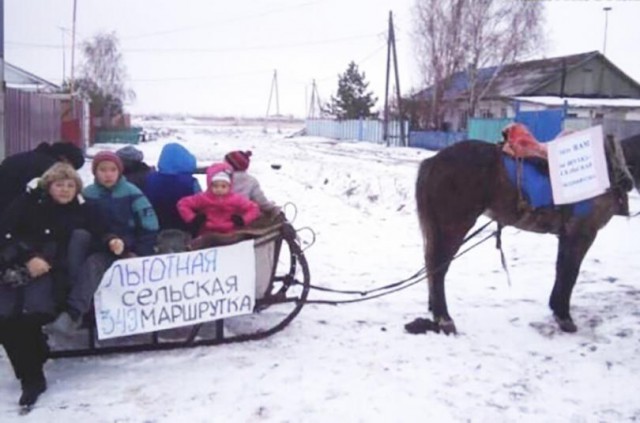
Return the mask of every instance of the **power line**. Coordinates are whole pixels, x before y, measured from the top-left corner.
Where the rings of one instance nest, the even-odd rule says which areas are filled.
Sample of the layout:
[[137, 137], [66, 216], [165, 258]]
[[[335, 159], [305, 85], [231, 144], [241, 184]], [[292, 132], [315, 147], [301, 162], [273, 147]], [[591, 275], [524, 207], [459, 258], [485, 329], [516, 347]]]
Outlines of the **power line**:
[[261, 75], [272, 72], [272, 70], [259, 70], [255, 71], [241, 73], [235, 72], [232, 73], [213, 75], [174, 77], [159, 78], [139, 79], [130, 79], [131, 82], [156, 82], [179, 81], [204, 80], [216, 79], [220, 79], [234, 77], [250, 76]]
[[[285, 44], [264, 45], [260, 45], [241, 47], [200, 48], [125, 48], [120, 50], [124, 53], [179, 53], [183, 54], [228, 52], [245, 51], [264, 50], [303, 47], [315, 45], [330, 44], [375, 37], [379, 36], [381, 33], [376, 33], [337, 38]], [[6, 45], [10, 47], [12, 46], [28, 48], [57, 49], [63, 49], [62, 45], [30, 43], [7, 41]]]
[[[358, 65], [360, 65], [366, 61], [370, 59], [380, 52], [383, 49], [387, 46], [387, 41], [384, 42], [384, 43], [380, 45], [374, 50], [369, 53], [361, 59], [354, 62]], [[335, 75], [329, 75], [331, 76], [326, 76], [321, 78], [317, 78], [314, 80], [319, 81], [323, 81], [334, 78], [337, 76]]]
[[172, 34], [182, 32], [203, 28], [233, 23], [241, 21], [259, 18], [270, 15], [303, 7], [306, 7], [319, 2], [319, 0], [315, 0], [299, 4], [292, 7], [285, 7], [271, 10], [251, 15], [247, 15], [236, 18], [213, 21], [201, 24], [158, 31], [125, 37], [121, 38], [124, 40], [134, 40], [162, 35]]

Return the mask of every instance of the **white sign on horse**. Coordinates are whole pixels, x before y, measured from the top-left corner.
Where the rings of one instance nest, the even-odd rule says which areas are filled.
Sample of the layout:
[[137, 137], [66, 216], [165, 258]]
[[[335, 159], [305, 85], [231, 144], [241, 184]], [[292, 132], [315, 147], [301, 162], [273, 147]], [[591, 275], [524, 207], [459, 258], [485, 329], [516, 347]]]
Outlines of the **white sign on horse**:
[[568, 204], [577, 202], [597, 196], [605, 192], [610, 187], [605, 154], [602, 126], [596, 126], [561, 137], [547, 143], [550, 175], [554, 204]]
[[234, 245], [180, 253], [125, 259], [115, 261], [104, 275], [94, 298], [96, 323], [99, 340], [155, 331], [200, 323], [253, 312], [255, 301], [255, 258], [253, 241], [245, 241]]

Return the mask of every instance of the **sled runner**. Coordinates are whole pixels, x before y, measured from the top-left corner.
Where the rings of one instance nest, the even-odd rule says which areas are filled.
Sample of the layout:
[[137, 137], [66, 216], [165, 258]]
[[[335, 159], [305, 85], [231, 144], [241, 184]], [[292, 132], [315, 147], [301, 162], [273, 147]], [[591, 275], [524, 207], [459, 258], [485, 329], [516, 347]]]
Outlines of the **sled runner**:
[[284, 217], [277, 217], [240, 231], [231, 236], [216, 235], [192, 241], [190, 250], [116, 261], [105, 274], [94, 300], [96, 313], [86, 317], [83, 328], [72, 333], [50, 335], [51, 357], [68, 357], [98, 355], [112, 353], [172, 349], [261, 339], [284, 329], [301, 310], [309, 292], [311, 275], [295, 229]]

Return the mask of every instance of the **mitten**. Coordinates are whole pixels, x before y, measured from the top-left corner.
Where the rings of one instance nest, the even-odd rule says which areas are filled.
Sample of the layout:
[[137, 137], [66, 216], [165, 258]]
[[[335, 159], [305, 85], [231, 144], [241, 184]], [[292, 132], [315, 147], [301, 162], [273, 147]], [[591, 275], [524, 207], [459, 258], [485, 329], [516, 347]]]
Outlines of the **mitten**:
[[235, 215], [231, 215], [231, 220], [233, 223], [235, 227], [241, 227], [245, 226], [245, 224], [244, 220], [241, 215], [233, 214]]

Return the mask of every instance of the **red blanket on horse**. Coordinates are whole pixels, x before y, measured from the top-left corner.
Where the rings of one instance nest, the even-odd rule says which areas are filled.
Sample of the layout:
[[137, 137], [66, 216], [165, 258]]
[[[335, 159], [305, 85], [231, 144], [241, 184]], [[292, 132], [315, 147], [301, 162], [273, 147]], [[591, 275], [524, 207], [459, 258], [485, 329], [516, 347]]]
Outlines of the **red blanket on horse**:
[[505, 127], [502, 132], [505, 142], [502, 150], [509, 155], [518, 158], [536, 157], [547, 160], [547, 150], [546, 146], [535, 139], [535, 138], [523, 124], [517, 123], [513, 123]]

